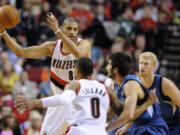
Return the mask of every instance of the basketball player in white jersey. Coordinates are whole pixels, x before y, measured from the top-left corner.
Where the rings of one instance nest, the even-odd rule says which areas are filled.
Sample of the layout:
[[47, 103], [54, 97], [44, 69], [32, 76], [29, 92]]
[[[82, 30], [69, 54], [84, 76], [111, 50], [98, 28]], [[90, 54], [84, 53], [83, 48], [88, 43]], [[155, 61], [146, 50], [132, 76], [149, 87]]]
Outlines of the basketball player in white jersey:
[[[54, 16], [51, 13], [47, 15], [47, 19], [56, 35], [60, 38], [59, 40], [55, 41], [48, 41], [42, 44], [43, 45], [29, 47], [27, 48], [23, 48], [16, 42], [10, 36], [5, 30], [2, 25], [1, 27], [0, 25], [0, 36], [2, 36], [10, 49], [19, 57], [28, 58], [40, 58], [48, 55], [52, 56], [51, 69], [50, 74], [51, 86], [52, 91], [53, 89], [54, 94], [58, 94], [63, 92], [65, 85], [74, 80], [74, 66], [76, 62], [77, 59], [81, 57], [90, 57], [90, 51], [91, 47], [90, 43], [86, 40], [79, 39], [77, 36], [78, 32], [78, 24], [75, 19], [71, 18], [66, 18], [60, 28], [58, 22]], [[65, 125], [67, 125], [68, 124], [64, 121], [69, 117], [71, 111], [69, 110], [70, 106], [63, 106], [62, 108], [58, 107], [48, 108], [42, 127], [41, 131], [41, 135], [61, 135], [63, 131]]]
[[[108, 89], [106, 89], [104, 85], [95, 80], [92, 80], [93, 68], [93, 61], [88, 58], [80, 58], [77, 62], [75, 68], [75, 75], [77, 80], [80, 80], [76, 82], [72, 82], [71, 84], [67, 85], [64, 92], [60, 95], [51, 96], [51, 97], [34, 100], [31, 100], [23, 97], [19, 97], [16, 102], [16, 107], [19, 109], [31, 109], [35, 107], [46, 107], [59, 105], [60, 106], [74, 104], [76, 109], [76, 113], [74, 119], [73, 118], [73, 123], [70, 129], [67, 133], [69, 135], [107, 135], [105, 128], [106, 124], [107, 112], [110, 104], [112, 111], [117, 115], [118, 115], [122, 112], [123, 106], [119, 99], [118, 101], [116, 94], [112, 90]], [[137, 114], [143, 111], [156, 100], [156, 96], [151, 93], [149, 100], [148, 99], [147, 104], [143, 104], [142, 106], [137, 108], [136, 113]]]

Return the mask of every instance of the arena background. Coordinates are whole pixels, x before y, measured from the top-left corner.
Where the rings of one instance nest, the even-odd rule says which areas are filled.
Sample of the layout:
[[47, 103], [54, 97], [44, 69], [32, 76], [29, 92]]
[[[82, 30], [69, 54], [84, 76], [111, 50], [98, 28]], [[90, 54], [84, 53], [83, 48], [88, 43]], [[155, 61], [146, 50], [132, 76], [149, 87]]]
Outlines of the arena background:
[[[45, 41], [57, 40], [57, 38], [49, 26], [46, 20], [46, 15], [47, 11], [51, 11], [58, 18], [60, 25], [65, 17], [75, 17], [79, 23], [79, 36], [90, 41], [92, 45], [92, 58], [94, 63], [95, 71], [94, 78], [103, 83], [108, 84], [107, 75], [105, 68], [110, 55], [110, 54], [118, 52], [123, 52], [132, 57], [133, 63], [131, 73], [138, 75], [138, 56], [145, 51], [153, 51], [158, 57], [158, 64], [156, 72], [173, 80], [180, 89], [180, 1], [176, 0], [0, 0], [0, 7], [9, 4], [15, 5], [19, 10], [21, 17], [20, 24], [13, 29], [7, 30], [9, 34], [13, 36], [16, 41], [24, 47], [35, 45], [39, 45]], [[37, 131], [37, 135], [40, 129], [46, 109], [27, 110], [26, 112], [18, 112], [13, 105], [13, 98], [20, 92], [29, 98], [34, 99], [51, 95], [52, 93], [49, 89], [49, 75], [50, 57], [45, 57], [41, 59], [26, 59], [18, 58], [7, 46], [0, 36], [0, 130], [4, 130], [8, 129], [13, 132], [14, 135], [26, 135], [27, 129], [31, 127], [32, 132]]]

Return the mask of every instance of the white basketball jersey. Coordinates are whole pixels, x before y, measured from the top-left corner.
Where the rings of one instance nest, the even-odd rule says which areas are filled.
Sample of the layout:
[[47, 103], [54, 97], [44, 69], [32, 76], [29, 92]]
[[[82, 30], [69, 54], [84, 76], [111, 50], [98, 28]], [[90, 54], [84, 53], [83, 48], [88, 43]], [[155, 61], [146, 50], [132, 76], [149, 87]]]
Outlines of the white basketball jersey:
[[[51, 66], [50, 75], [51, 87], [54, 92], [54, 94], [60, 94], [58, 93], [63, 92], [59, 90], [63, 90], [65, 85], [74, 80], [75, 79], [74, 74], [74, 70], [75, 64], [77, 60], [71, 53], [64, 53], [62, 49], [63, 48], [63, 44], [62, 40], [57, 40], [56, 45], [55, 44], [54, 49], [52, 55]], [[83, 39], [81, 39], [77, 38], [75, 43], [78, 44], [79, 41]]]
[[77, 127], [85, 125], [89, 125], [88, 126], [93, 128], [94, 126], [97, 127], [102, 127], [104, 131], [105, 129], [106, 120], [107, 116], [107, 112], [110, 104], [110, 100], [109, 95], [104, 85], [95, 80], [82, 79], [78, 81], [80, 85], [80, 89], [77, 93], [76, 101], [75, 99], [74, 104], [76, 111], [77, 111], [73, 121], [74, 124], [77, 124]]

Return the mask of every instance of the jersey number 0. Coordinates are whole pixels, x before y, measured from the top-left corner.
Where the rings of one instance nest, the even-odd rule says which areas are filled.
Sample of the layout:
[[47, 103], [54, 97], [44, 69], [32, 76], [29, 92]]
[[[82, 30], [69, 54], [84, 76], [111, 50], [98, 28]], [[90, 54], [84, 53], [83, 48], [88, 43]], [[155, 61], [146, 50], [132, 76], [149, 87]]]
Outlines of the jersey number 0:
[[91, 113], [94, 118], [98, 118], [100, 115], [99, 101], [99, 98], [92, 98], [91, 101]]

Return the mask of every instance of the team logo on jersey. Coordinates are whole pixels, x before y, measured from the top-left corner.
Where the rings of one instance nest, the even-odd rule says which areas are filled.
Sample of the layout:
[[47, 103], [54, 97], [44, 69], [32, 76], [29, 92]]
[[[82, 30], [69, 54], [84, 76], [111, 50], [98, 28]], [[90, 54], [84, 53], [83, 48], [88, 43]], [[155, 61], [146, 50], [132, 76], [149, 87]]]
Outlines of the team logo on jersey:
[[52, 67], [63, 69], [74, 69], [75, 65], [77, 61], [78, 60], [63, 60], [53, 59], [52, 62]]

